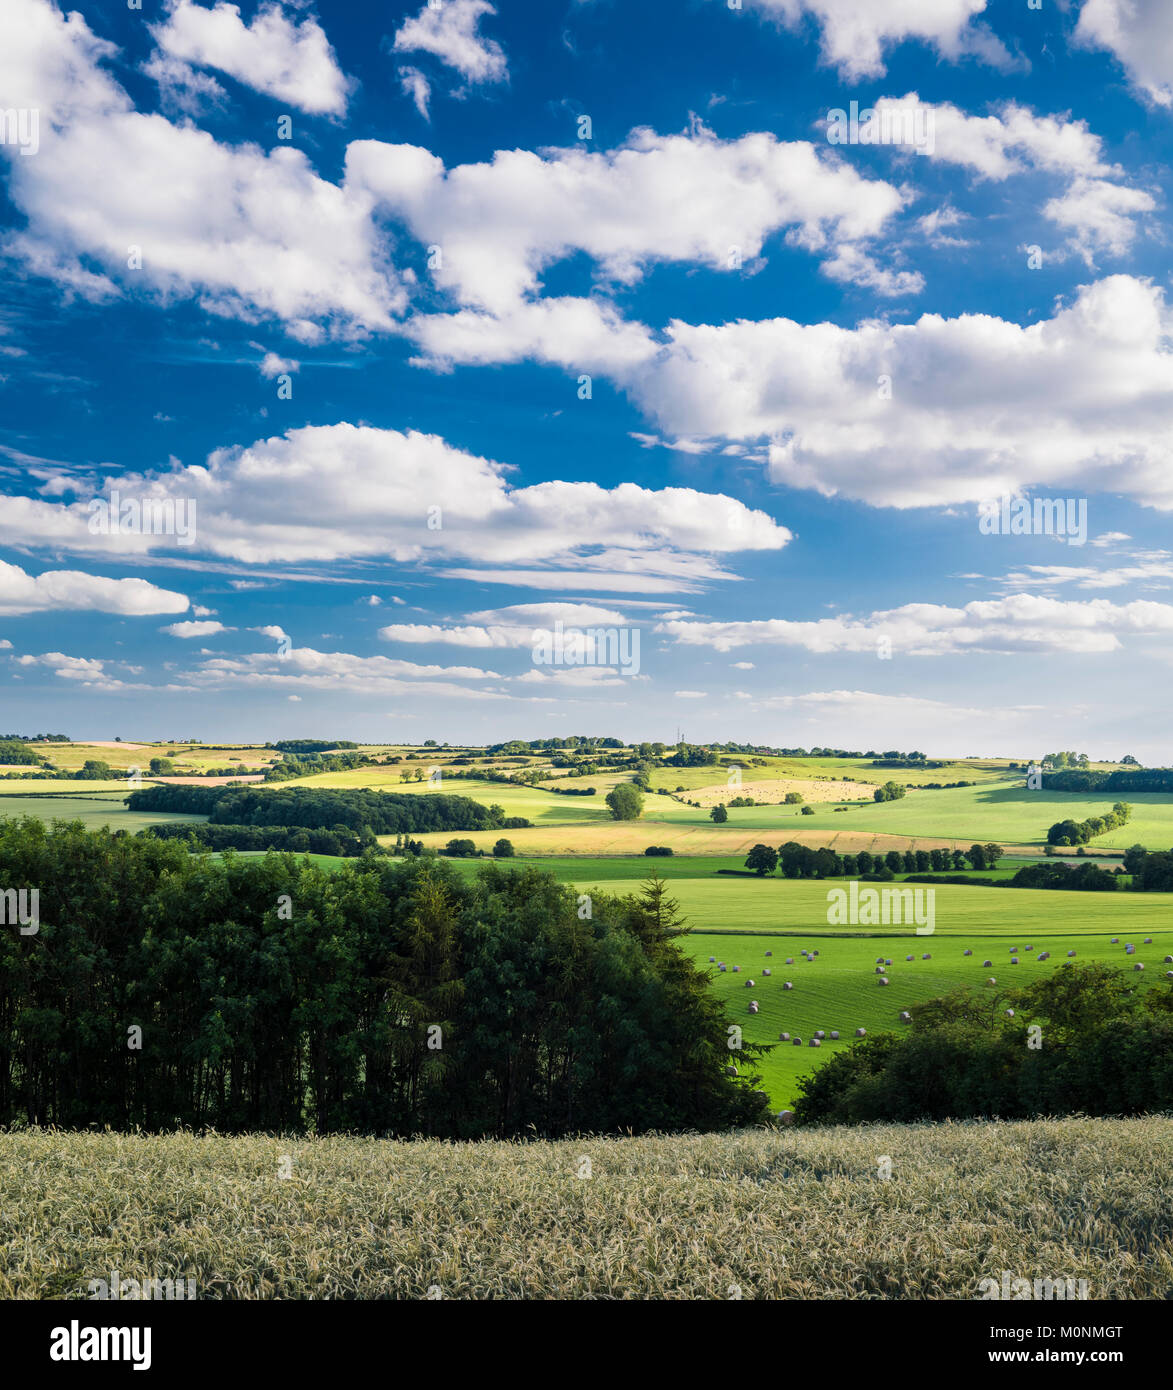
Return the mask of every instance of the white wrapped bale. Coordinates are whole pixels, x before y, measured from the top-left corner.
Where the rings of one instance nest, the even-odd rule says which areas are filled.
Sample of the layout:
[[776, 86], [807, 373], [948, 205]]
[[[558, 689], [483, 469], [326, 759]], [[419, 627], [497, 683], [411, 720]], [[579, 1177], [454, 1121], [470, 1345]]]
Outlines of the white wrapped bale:
[[891, 983], [887, 977], [881, 977], [878, 981], [879, 986], [887, 986]]
[[763, 969], [763, 975], [767, 977], [771, 976], [771, 968], [767, 967]]
[[830, 1036], [832, 1040], [838, 1040], [840, 1035], [837, 1030], [831, 1030]]
[[855, 1036], [858, 1037], [865, 1037], [867, 1034], [867, 1030], [861, 1027], [856, 1029]]
[[907, 1011], [901, 1011], [899, 1017], [901, 1022], [911, 1022], [911, 1014]]
[[789, 1125], [793, 1123], [794, 1117], [794, 1111], [785, 1109], [778, 1112], [777, 1117], [779, 1123], [785, 1125]]
[[784, 990], [793, 990], [793, 983], [787, 980], [784, 984]]
[[809, 1041], [809, 1047], [821, 1047], [821, 1040], [817, 1037], [812, 1037]]

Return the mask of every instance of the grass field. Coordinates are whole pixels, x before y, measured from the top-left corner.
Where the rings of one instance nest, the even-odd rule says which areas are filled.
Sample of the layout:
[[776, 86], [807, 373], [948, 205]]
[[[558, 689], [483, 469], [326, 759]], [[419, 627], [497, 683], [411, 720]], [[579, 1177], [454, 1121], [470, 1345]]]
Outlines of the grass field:
[[[328, 1138], [154, 1136], [31, 1131], [0, 1135], [0, 1298], [86, 1298], [91, 1279], [192, 1278], [198, 1299], [361, 1298], [444, 1299], [977, 1299], [983, 1278], [1086, 1278], [1091, 1299], [1164, 1299], [1173, 1287], [1173, 1186], [1153, 1180], [1154, 1156], [1173, 1146], [1173, 1119], [1152, 1118], [897, 1126], [542, 1142], [456, 1144]], [[880, 1157], [890, 1160], [891, 1179], [878, 1179]], [[292, 1176], [278, 1177], [287, 1154]]]
[[[990, 993], [1023, 985], [1060, 967], [1074, 948], [1080, 961], [1099, 959], [1121, 967], [1140, 961], [1146, 965], [1143, 987], [1169, 989], [1162, 957], [1173, 952], [1173, 929], [1121, 935], [1120, 945], [1110, 945], [1108, 936], [1081, 931], [1051, 936], [1034, 931], [1013, 937], [970, 934], [924, 937], [905, 935], [856, 937], [689, 934], [681, 942], [700, 964], [707, 965], [710, 955], [728, 966], [723, 974], [713, 964], [713, 988], [728, 1006], [730, 1021], [741, 1027], [745, 1042], [778, 1044], [760, 1065], [763, 1081], [774, 1108], [789, 1106], [797, 1096], [796, 1082], [853, 1041], [856, 1029], [863, 1026], [870, 1034], [903, 1029], [899, 1013], [962, 984], [985, 988], [989, 977], [997, 980]], [[882, 988], [874, 971], [881, 956], [894, 962], [884, 971], [891, 984]], [[829, 1035], [818, 1049], [808, 1045], [814, 1032], [821, 1029]], [[801, 1037], [803, 1046], [778, 1041], [782, 1030]], [[1018, 945], [1019, 966], [1011, 966], [1010, 945]], [[1124, 941], [1137, 945], [1136, 956], [1125, 956]], [[1044, 948], [1053, 955], [1041, 964], [1035, 957]], [[747, 1011], [751, 998], [761, 1006], [757, 1015]], [[803, 950], [820, 952], [812, 961], [802, 956]], [[1153, 945], [1142, 945], [1144, 935], [1153, 935]], [[841, 1035], [837, 1042], [828, 1037], [836, 1029]]]
[[208, 817], [174, 813], [148, 812], [130, 812], [123, 802], [128, 792], [125, 784], [118, 784], [119, 791], [109, 794], [76, 792], [79, 787], [104, 787], [103, 783], [65, 783], [75, 789], [74, 795], [39, 796], [25, 795], [0, 795], [0, 816], [34, 816], [48, 823], [56, 819], [68, 821], [78, 820], [89, 830], [104, 826], [125, 830], [132, 834], [153, 824], [180, 822], [204, 822]]

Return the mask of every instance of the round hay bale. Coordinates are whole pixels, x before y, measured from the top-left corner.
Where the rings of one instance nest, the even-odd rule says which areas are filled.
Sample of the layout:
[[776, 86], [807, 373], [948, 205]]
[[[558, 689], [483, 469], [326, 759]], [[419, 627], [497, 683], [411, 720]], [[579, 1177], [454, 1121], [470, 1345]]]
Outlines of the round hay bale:
[[771, 950], [767, 950], [764, 955], [768, 958], [772, 957], [772, 952]]
[[767, 977], [771, 975], [771, 968], [767, 967], [763, 969], [763, 975]]
[[1015, 1011], [1011, 1008], [1007, 1008], [1005, 1011], [1005, 1015], [1008, 1017], [1014, 1017]]
[[910, 954], [905, 956], [906, 962], [911, 962], [915, 958]]
[[1028, 952], [1033, 950], [1033, 946], [1029, 944], [1024, 947], [1024, 950]]
[[793, 989], [793, 983], [787, 980], [784, 984], [784, 989], [789, 990]]
[[726, 1067], [726, 1076], [735, 1077], [739, 1076], [739, 1072], [736, 1066], [731, 1065]]
[[1067, 957], [1070, 958], [1075, 956], [1077, 952], [1073, 949], [1067, 951]]
[[885, 960], [885, 965], [890, 967], [893, 961], [889, 958]]
[[878, 975], [884, 975], [884, 967], [881, 965], [877, 965], [874, 969], [874, 973]]
[[1146, 937], [1143, 944], [1152, 944], [1152, 937]]
[[1013, 966], [1016, 966], [1020, 963], [1018, 957], [1012, 957], [1009, 963]]
[[1173, 955], [1166, 955], [1164, 959], [1164, 963], [1169, 964], [1173, 964]]
[[887, 977], [881, 977], [878, 981], [879, 986], [887, 986], [891, 983]]
[[987, 959], [982, 962], [983, 968], [990, 968], [992, 965], [992, 961]]
[[732, 966], [732, 970], [736, 973], [739, 972], [740, 967], [736, 964]]
[[1130, 955], [1134, 953], [1136, 949], [1134, 945], [1130, 944], [1126, 944], [1125, 949], [1126, 954]]
[[750, 988], [754, 986], [754, 982], [753, 979], [747, 979], [745, 983], [745, 987]]
[[718, 968], [720, 973], [727, 973], [727, 968], [724, 964], [720, 964]]
[[785, 963], [789, 965], [794, 963], [794, 958], [792, 957], [786, 958]]
[[798, 1046], [802, 1046], [802, 1038], [799, 1036], [795, 1036], [793, 1039], [793, 1045]]
[[708, 959], [709, 963], [715, 963], [715, 957], [711, 955]]
[[931, 954], [926, 952], [922, 954], [922, 959], [927, 960], [931, 959]]
[[812, 958], [816, 957], [821, 953], [816, 949], [811, 952]]
[[1110, 944], [1119, 944], [1119, 938], [1110, 938]]
[[785, 1109], [778, 1112], [777, 1117], [778, 1122], [785, 1125], [789, 1125], [793, 1123], [794, 1117], [794, 1112], [790, 1110]]
[[812, 1037], [809, 1041], [809, 1047], [821, 1047], [821, 1040], [817, 1037]]
[[1173, 971], [1166, 971], [1165, 974], [1167, 979], [1173, 980]]
[[1134, 966], [1134, 971], [1142, 971], [1146, 968], [1143, 963], [1138, 962]]
[[867, 1030], [861, 1027], [856, 1029], [855, 1034], [856, 1037], [865, 1037]]
[[962, 954], [967, 957], [973, 955], [972, 949], [967, 948]]
[[817, 1030], [813, 1036], [817, 1039], [821, 1040], [825, 1038], [826, 1034], [824, 1030]]
[[838, 1040], [840, 1035], [837, 1030], [831, 1030], [830, 1036], [832, 1040]]
[[789, 1032], [781, 1032], [779, 1035], [779, 1041], [790, 1041], [790, 1036]]
[[1018, 952], [1018, 948], [1013, 946], [1009, 948], [1011, 956], [1012, 955]]
[[911, 1021], [911, 1014], [907, 1011], [901, 1011], [899, 1017], [901, 1021], [906, 1023]]
[[876, 964], [883, 964], [884, 958], [883, 956], [876, 958]]
[[996, 977], [988, 977], [987, 984], [992, 986], [997, 984]]
[[757, 1090], [752, 1093], [754, 1097], [768, 1104], [769, 1098], [768, 1093], [763, 1090]]

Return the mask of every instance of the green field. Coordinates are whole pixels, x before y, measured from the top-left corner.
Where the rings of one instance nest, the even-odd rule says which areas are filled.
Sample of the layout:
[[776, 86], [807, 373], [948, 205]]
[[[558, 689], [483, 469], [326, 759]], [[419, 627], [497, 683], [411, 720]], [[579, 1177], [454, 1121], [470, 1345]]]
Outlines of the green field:
[[[869, 804], [838, 813], [816, 807], [814, 816], [802, 817], [801, 830], [837, 831], [864, 828], [883, 834], [950, 839], [967, 844], [975, 840], [1014, 844], [1044, 844], [1048, 826], [1061, 819], [1083, 820], [1110, 810], [1121, 794], [1089, 795], [1027, 790], [1020, 780], [1015, 782], [936, 791], [913, 791], [897, 801]], [[1153, 849], [1173, 846], [1173, 794], [1129, 795], [1133, 815], [1127, 825], [1093, 839], [1088, 849], [1125, 848], [1139, 842]], [[761, 825], [770, 824], [769, 807], [731, 810], [730, 821], [745, 826], [756, 812], [762, 811]]]
[[96, 829], [103, 826], [135, 833], [153, 824], [179, 822], [204, 822], [208, 817], [191, 815], [155, 812], [131, 812], [123, 803], [128, 791], [123, 783], [117, 792], [106, 794], [76, 791], [82, 787], [105, 787], [104, 783], [75, 783], [63, 784], [75, 788], [74, 795], [0, 795], [0, 816], [22, 817], [34, 816], [48, 823], [56, 819], [81, 822], [88, 829]]
[[[1021, 986], [1062, 966], [1072, 948], [1080, 961], [1101, 960], [1122, 967], [1145, 963], [1144, 987], [1168, 989], [1163, 956], [1173, 953], [1173, 926], [1163, 932], [1132, 930], [1113, 946], [1106, 935], [1082, 930], [1047, 936], [1036, 930], [1013, 936], [975, 933], [940, 936], [899, 935], [856, 937], [691, 934], [682, 939], [687, 950], [704, 966], [711, 955], [728, 967], [723, 974], [713, 964], [713, 988], [727, 1003], [730, 1021], [740, 1026], [746, 1042], [778, 1044], [760, 1065], [765, 1087], [775, 1108], [789, 1105], [795, 1099], [797, 1078], [811, 1073], [836, 1050], [849, 1047], [859, 1026], [870, 1034], [901, 1029], [900, 1012], [963, 984], [985, 988], [989, 977], [998, 981], [990, 992]], [[841, 1032], [840, 1040], [824, 1039], [819, 1049], [806, 1045], [817, 1029]], [[884, 971], [891, 984], [880, 987], [874, 968], [881, 956], [894, 962]], [[778, 1041], [782, 1030], [803, 1037], [802, 1047]], [[1010, 945], [1018, 945], [1019, 966], [1011, 966]], [[1051, 959], [1041, 963], [1035, 958], [1042, 948], [1052, 952]], [[1138, 947], [1134, 957], [1124, 955], [1126, 940]], [[747, 1010], [751, 998], [761, 1006], [756, 1016]], [[820, 952], [812, 961], [802, 956], [803, 950]], [[1076, 895], [1052, 893], [1039, 895], [1066, 898]], [[1153, 936], [1153, 945], [1142, 945], [1145, 935]]]
[[[1173, 1188], [1154, 1179], [1154, 1158], [1173, 1147], [1173, 1119], [1151, 1118], [861, 1127], [517, 1143], [209, 1135], [22, 1132], [0, 1137], [0, 1299], [85, 1298], [93, 1279], [191, 1278], [197, 1299], [836, 1299], [977, 1299], [981, 1281], [1003, 1272], [1087, 1280], [1090, 1299], [1166, 1299], [1173, 1284]], [[891, 1179], [877, 1180], [880, 1156], [889, 1159]]]

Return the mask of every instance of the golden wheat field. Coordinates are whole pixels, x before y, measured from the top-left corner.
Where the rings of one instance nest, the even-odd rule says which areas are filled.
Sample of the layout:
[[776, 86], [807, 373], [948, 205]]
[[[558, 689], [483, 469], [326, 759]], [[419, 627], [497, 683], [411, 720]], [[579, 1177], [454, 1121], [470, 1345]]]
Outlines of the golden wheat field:
[[698, 1299], [975, 1299], [984, 1278], [1085, 1278], [1092, 1299], [1163, 1299], [1173, 1296], [1173, 1189], [1162, 1157], [1173, 1153], [1173, 1117], [817, 1129], [543, 1142], [458, 1144], [346, 1138], [309, 1139], [25, 1131], [0, 1136], [0, 1298], [84, 1297], [90, 1279], [192, 1278], [197, 1298]]

